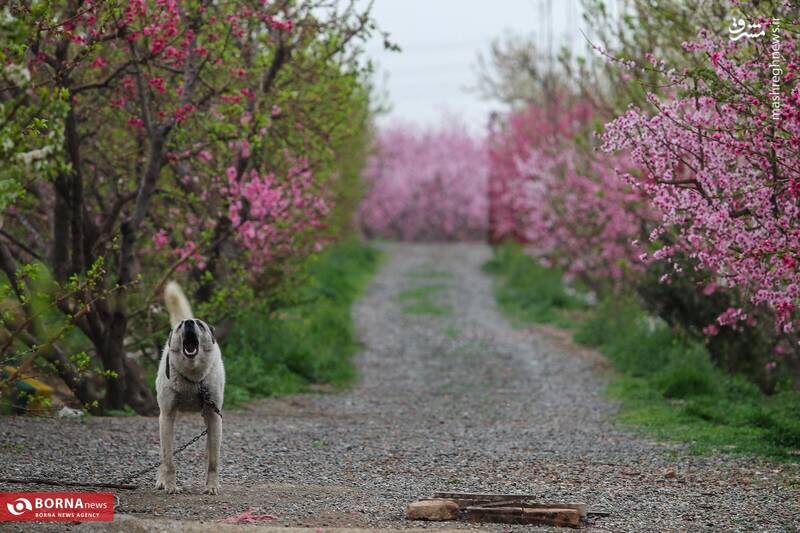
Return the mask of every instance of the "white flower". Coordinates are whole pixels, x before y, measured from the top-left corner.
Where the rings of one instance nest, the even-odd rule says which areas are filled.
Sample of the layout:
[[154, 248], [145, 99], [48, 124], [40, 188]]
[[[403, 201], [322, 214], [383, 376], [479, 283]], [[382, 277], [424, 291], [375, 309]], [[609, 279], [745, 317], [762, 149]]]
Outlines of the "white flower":
[[24, 162], [25, 165], [30, 165], [34, 161], [38, 160], [43, 159], [52, 152], [52, 146], [46, 146], [41, 148], [32, 150], [27, 152], [18, 153], [16, 157]]
[[29, 82], [31, 78], [30, 72], [26, 66], [14, 64], [5, 65], [4, 69], [5, 73], [9, 80], [16, 84], [18, 86], [23, 86]]
[[13, 15], [8, 7], [5, 7], [2, 11], [2, 16], [0, 16], [0, 23], [5, 25], [9, 25], [17, 20]]

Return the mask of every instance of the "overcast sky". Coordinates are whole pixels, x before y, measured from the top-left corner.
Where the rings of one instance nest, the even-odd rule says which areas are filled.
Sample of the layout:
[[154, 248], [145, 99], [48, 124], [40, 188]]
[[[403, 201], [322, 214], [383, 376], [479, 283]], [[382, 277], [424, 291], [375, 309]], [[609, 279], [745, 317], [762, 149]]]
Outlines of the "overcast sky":
[[395, 53], [383, 50], [380, 42], [374, 41], [367, 48], [368, 55], [378, 64], [377, 85], [387, 92], [392, 109], [389, 116], [379, 118], [379, 125], [395, 119], [422, 124], [434, 122], [445, 112], [459, 115], [471, 128], [480, 129], [486, 124], [489, 111], [499, 108], [497, 103], [483, 101], [470, 87], [475, 85], [478, 52], [487, 53], [492, 40], [509, 32], [526, 35], [534, 35], [540, 48], [546, 50], [551, 40], [554, 53], [564, 44], [577, 51], [582, 51], [586, 44], [579, 30], [583, 24], [579, 0], [375, 0], [373, 13], [381, 28], [390, 32], [392, 40], [401, 46], [403, 52]]

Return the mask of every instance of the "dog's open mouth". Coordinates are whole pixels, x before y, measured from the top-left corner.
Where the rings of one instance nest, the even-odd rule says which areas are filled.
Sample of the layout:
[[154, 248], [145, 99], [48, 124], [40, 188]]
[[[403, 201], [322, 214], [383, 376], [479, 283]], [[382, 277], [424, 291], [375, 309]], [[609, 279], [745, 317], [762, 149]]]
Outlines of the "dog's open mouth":
[[199, 346], [199, 341], [196, 333], [192, 330], [188, 330], [184, 332], [183, 339], [183, 344], [182, 346], [184, 355], [191, 358], [197, 355]]

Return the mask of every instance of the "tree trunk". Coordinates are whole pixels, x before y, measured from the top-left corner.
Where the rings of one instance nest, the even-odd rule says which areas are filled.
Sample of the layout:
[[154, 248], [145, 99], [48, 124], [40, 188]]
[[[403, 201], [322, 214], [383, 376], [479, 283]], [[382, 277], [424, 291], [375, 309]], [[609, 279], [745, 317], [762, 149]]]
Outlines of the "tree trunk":
[[70, 223], [69, 189], [68, 176], [61, 174], [54, 179], [55, 199], [51, 223], [53, 231], [53, 238], [49, 260], [53, 268], [53, 275], [59, 283], [65, 282], [68, 277], [70, 268], [69, 255], [69, 233]]
[[110, 409], [123, 409], [126, 403], [141, 414], [150, 414], [154, 411], [155, 403], [150, 389], [144, 381], [143, 373], [139, 365], [127, 357], [124, 348], [124, 343], [127, 332], [127, 299], [126, 292], [134, 282], [133, 264], [135, 259], [134, 251], [139, 227], [147, 213], [149, 201], [154, 191], [163, 161], [163, 154], [167, 136], [170, 130], [170, 126], [159, 126], [154, 132], [150, 142], [150, 149], [147, 167], [139, 185], [134, 212], [120, 225], [120, 249], [118, 257], [117, 283], [121, 288], [114, 296], [112, 311], [109, 318], [103, 341], [102, 358], [105, 369], [113, 371], [116, 375], [108, 378], [105, 406]]
[[143, 368], [136, 360], [126, 355], [124, 359], [126, 381], [125, 386], [125, 402], [139, 414], [144, 415], [158, 415], [158, 407], [152, 393], [152, 389], [150, 385], [146, 380]]
[[111, 372], [115, 375], [107, 376], [107, 385], [104, 403], [104, 408], [118, 410], [123, 409], [125, 405], [127, 384], [128, 379], [126, 373], [124, 346], [124, 338], [127, 327], [127, 319], [124, 314], [114, 313], [109, 326], [106, 330], [106, 336], [103, 340], [101, 356], [105, 370]]

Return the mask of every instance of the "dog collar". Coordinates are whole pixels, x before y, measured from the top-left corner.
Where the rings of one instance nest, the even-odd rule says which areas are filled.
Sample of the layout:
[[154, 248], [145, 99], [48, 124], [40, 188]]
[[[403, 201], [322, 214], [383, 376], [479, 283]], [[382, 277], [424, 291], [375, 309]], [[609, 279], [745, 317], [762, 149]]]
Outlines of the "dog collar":
[[[201, 406], [208, 406], [221, 418], [223, 417], [219, 408], [213, 400], [208, 389], [202, 379], [198, 381], [192, 380], [176, 370], [176, 374], [183, 379], [190, 383], [198, 386], [198, 397], [201, 403]], [[170, 379], [170, 351], [168, 351], [166, 365], [166, 376], [169, 381]]]
[[[193, 380], [187, 377], [183, 374], [176, 370], [176, 374], [184, 380], [196, 385], [202, 385], [202, 378], [199, 380]], [[166, 366], [165, 371], [167, 379], [171, 381], [170, 370], [171, 367], [170, 362], [170, 356], [171, 350], [169, 350], [167, 354]]]

